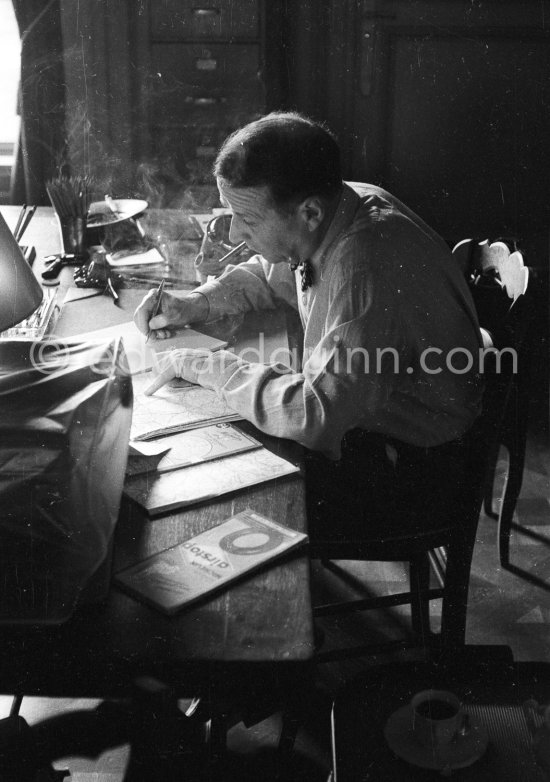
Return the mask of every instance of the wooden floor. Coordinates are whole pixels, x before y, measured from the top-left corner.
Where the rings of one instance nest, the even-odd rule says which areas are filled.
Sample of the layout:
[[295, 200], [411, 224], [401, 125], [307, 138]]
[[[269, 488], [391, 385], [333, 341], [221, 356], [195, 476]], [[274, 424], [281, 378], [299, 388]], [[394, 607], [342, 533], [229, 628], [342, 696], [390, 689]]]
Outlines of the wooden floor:
[[[475, 644], [509, 644], [517, 660], [550, 660], [550, 483], [548, 435], [539, 429], [530, 436], [523, 489], [517, 508], [516, 521], [524, 529], [513, 533], [511, 549], [514, 569], [506, 572], [499, 566], [496, 548], [496, 522], [482, 513], [475, 550], [471, 579], [467, 633], [467, 642]], [[296, 744], [295, 779], [300, 782], [326, 782], [330, 765], [329, 720], [331, 701], [340, 686], [362, 667], [386, 661], [387, 657], [372, 657], [344, 663], [318, 666], [317, 685], [308, 705], [308, 720], [300, 729]], [[281, 715], [275, 715], [247, 730], [241, 723], [230, 730], [229, 745], [236, 754], [238, 770], [227, 774], [227, 780], [273, 780], [273, 749], [278, 737]], [[383, 614], [370, 612], [336, 623], [323, 621], [327, 644], [343, 640], [385, 639], [398, 636], [407, 623], [406, 610], [394, 609]], [[70, 767], [73, 782], [121, 782], [128, 752], [125, 746], [91, 761], [79, 758], [58, 761], [56, 768]], [[375, 593], [394, 590], [407, 580], [404, 568], [398, 565], [370, 563], [367, 568], [357, 566], [351, 570], [363, 580], [363, 590]], [[50, 715], [67, 709], [90, 708], [94, 703], [87, 701], [24, 698], [21, 713], [31, 724]], [[314, 567], [314, 598], [318, 599], [326, 591], [335, 592], [343, 589], [341, 581], [319, 567]], [[12, 699], [0, 696], [0, 716], [7, 716]], [[505, 464], [504, 456], [499, 463], [499, 480], [502, 481]]]

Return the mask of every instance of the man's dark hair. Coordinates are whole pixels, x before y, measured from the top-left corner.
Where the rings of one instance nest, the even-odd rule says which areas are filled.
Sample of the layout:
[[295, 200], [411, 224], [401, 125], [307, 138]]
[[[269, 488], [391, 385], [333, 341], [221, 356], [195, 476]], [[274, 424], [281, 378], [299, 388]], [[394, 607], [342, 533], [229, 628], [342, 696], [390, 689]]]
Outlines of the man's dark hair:
[[342, 185], [342, 180], [339, 147], [331, 133], [321, 125], [300, 114], [292, 112], [274, 112], [241, 128], [228, 137], [219, 151], [214, 166], [214, 175], [227, 181], [231, 187], [250, 187], [269, 186], [275, 205], [280, 208], [313, 195], [331, 197], [338, 193]]

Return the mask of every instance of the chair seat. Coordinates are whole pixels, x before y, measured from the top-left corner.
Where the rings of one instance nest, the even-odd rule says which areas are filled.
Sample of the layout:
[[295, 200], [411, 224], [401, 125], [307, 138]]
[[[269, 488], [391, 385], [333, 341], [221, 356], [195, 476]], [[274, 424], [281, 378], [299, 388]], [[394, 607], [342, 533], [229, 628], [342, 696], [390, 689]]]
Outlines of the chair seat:
[[[411, 556], [448, 545], [457, 531], [454, 525], [449, 524], [444, 526], [424, 531], [375, 539], [363, 538], [350, 538], [340, 541], [331, 541], [325, 545], [322, 540], [314, 542], [310, 548], [312, 558], [324, 559], [322, 552], [327, 550], [330, 544], [330, 558], [336, 560], [354, 559], [361, 560], [395, 562], [408, 561]], [[349, 553], [353, 551], [353, 556]]]

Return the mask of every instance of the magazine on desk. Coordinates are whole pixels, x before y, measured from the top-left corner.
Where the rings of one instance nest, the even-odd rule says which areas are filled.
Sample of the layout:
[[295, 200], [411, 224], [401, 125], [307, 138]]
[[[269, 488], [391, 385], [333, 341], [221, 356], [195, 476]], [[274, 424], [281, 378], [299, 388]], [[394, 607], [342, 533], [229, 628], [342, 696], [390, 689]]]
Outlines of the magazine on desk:
[[133, 596], [170, 615], [227, 586], [231, 583], [275, 560], [307, 542], [307, 535], [288, 528], [261, 515], [249, 508], [216, 526], [118, 573], [114, 577], [114, 583]]

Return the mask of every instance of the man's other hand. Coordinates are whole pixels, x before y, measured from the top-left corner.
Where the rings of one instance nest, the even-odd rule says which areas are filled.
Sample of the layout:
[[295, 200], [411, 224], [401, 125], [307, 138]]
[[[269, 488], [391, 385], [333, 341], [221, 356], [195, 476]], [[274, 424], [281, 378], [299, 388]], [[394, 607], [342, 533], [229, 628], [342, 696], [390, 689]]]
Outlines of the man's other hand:
[[200, 373], [205, 361], [212, 355], [211, 351], [207, 351], [198, 349], [177, 349], [171, 351], [164, 355], [159, 364], [156, 377], [144, 391], [145, 396], [149, 396], [153, 394], [163, 386], [172, 380], [178, 378], [186, 380], [193, 384], [197, 384]]

